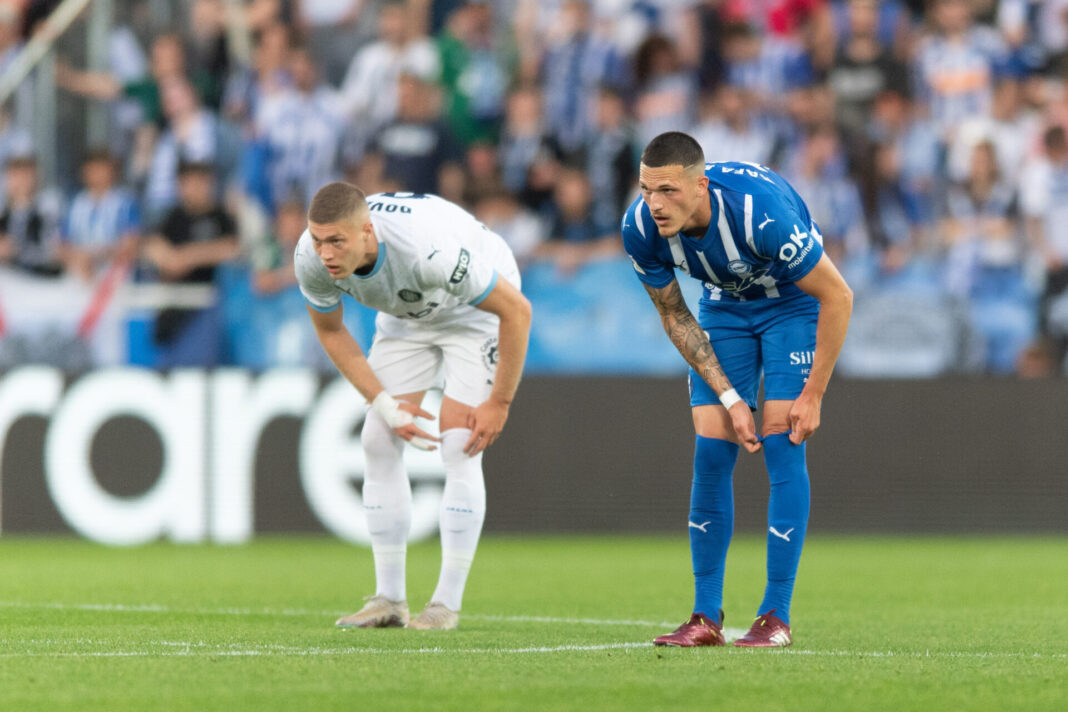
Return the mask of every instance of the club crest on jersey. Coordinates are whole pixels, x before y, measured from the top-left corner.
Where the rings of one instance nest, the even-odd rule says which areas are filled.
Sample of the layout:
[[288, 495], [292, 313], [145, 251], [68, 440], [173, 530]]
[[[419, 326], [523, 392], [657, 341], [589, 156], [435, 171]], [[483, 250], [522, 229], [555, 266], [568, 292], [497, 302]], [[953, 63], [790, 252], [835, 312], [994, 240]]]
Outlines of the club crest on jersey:
[[439, 303], [435, 302], [428, 302], [426, 308], [418, 312], [407, 312], [407, 316], [414, 319], [419, 319], [429, 315], [433, 312], [435, 308], [439, 306]]
[[486, 369], [491, 371], [495, 369], [498, 363], [499, 358], [498, 343], [497, 337], [492, 337], [485, 342], [481, 348], [482, 359]]
[[466, 249], [461, 248], [458, 261], [450, 277], [449, 282], [453, 284], [458, 284], [464, 279], [467, 274], [470, 262], [470, 254]]
[[401, 289], [398, 293], [399, 298], [406, 302], [410, 303], [419, 302], [422, 298], [422, 293], [408, 289]]
[[[763, 268], [753, 271], [749, 265], [745, 265], [750, 268], [745, 274], [735, 274], [739, 279], [732, 281], [722, 281], [717, 286], [726, 291], [731, 293], [738, 294], [750, 288], [755, 284], [762, 284], [764, 279], [768, 273], [768, 270]], [[732, 261], [729, 265], [730, 271], [734, 272], [733, 263], [741, 261]]]
[[729, 271], [737, 276], [744, 277], [751, 272], [751, 265], [744, 261], [740, 260], [733, 260], [729, 262], [728, 267]]

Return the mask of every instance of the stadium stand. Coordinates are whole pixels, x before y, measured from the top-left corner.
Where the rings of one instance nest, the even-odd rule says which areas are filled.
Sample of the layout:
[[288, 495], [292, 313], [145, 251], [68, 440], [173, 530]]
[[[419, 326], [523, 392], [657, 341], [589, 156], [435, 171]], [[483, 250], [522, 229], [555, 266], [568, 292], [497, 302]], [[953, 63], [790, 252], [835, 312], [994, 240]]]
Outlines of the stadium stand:
[[[537, 372], [665, 373], [681, 369], [626, 261], [619, 256], [618, 215], [634, 194], [635, 153], [650, 135], [669, 128], [699, 136], [708, 158], [766, 162], [798, 186], [821, 225], [827, 248], [858, 294], [853, 331], [841, 358], [841, 373], [857, 377], [927, 377], [956, 372], [1041, 376], [1066, 373], [1068, 264], [1068, 140], [1068, 88], [1064, 18], [1033, 2], [862, 0], [719, 2], [695, 0], [372, 0], [336, 3], [277, 0], [111, 0], [84, 14], [53, 43], [0, 106], [0, 160], [5, 165], [0, 201], [0, 347], [5, 367], [51, 357], [37, 342], [76, 327], [60, 319], [40, 333], [18, 333], [32, 283], [104, 315], [80, 341], [95, 344], [78, 364], [162, 364], [153, 313], [190, 301], [223, 315], [205, 333], [216, 363], [252, 367], [326, 363], [312, 342], [295, 285], [282, 279], [291, 246], [276, 230], [279, 213], [300, 205], [322, 181], [345, 177], [369, 191], [419, 189], [459, 201], [513, 243], [536, 314], [529, 364]], [[178, 166], [212, 161], [218, 204], [235, 223], [240, 255], [216, 271], [207, 291], [180, 275], [163, 276], [145, 249], [178, 199]], [[0, 5], [0, 75], [16, 66], [58, 3], [36, 1]], [[135, 200], [130, 217], [96, 215], [119, 199], [93, 195], [80, 168], [102, 154], [116, 159], [116, 191]], [[122, 256], [133, 224], [142, 248], [121, 275], [107, 267]], [[362, 340], [370, 335], [370, 316], [351, 304], [352, 326]], [[115, 226], [111, 233], [87, 236], [88, 223]], [[37, 175], [27, 180], [25, 167], [36, 158]]]

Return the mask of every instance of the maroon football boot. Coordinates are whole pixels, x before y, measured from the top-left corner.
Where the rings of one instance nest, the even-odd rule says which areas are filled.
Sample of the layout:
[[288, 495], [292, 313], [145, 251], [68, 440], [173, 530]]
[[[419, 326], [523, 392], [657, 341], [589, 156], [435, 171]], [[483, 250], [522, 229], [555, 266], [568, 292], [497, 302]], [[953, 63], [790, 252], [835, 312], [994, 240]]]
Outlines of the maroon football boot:
[[708, 646], [726, 646], [726, 641], [721, 626], [701, 613], [694, 613], [687, 623], [683, 624], [672, 633], [660, 636], [654, 639], [654, 644], [658, 646], [693, 647]]
[[792, 638], [789, 626], [779, 618], [774, 616], [775, 608], [767, 613], [758, 616], [746, 635], [734, 641], [734, 647], [785, 647], [792, 644]]

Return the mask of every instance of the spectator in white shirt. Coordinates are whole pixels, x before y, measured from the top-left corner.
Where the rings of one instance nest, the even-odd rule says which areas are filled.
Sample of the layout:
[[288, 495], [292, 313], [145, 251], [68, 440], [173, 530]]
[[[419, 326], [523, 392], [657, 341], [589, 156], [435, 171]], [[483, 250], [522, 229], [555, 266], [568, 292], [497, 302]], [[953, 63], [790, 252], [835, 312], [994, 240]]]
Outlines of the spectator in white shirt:
[[341, 86], [342, 110], [349, 121], [353, 132], [349, 139], [346, 161], [354, 164], [362, 158], [367, 142], [372, 135], [397, 115], [398, 93], [398, 80], [402, 72], [412, 75], [424, 81], [437, 81], [440, 71], [440, 61], [436, 45], [428, 37], [417, 33], [420, 24], [412, 21], [415, 15], [407, 3], [394, 0], [383, 4], [378, 19], [378, 39], [365, 46], [353, 57]]

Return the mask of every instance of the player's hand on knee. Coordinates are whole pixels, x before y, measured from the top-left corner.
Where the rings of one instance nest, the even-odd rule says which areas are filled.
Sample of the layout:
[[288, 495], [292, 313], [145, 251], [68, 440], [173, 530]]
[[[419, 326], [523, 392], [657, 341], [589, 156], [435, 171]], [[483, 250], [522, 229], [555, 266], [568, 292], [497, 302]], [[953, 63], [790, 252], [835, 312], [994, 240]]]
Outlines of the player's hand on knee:
[[475, 456], [493, 444], [502, 431], [508, 416], [509, 405], [491, 399], [481, 404], [470, 412], [468, 419], [468, 426], [472, 432], [471, 436], [463, 449], [464, 453], [470, 456]]
[[414, 447], [424, 450], [431, 451], [437, 448], [436, 443], [440, 442], [440, 437], [434, 436], [412, 424], [404, 427], [394, 429], [398, 436], [405, 440]]
[[421, 408], [422, 407], [406, 401], [397, 401], [400, 410], [410, 413], [414, 417], [422, 418], [428, 420], [434, 420], [435, 416]]
[[819, 398], [807, 396], [803, 393], [795, 401], [789, 413], [790, 427], [791, 431], [789, 436], [791, 443], [798, 445], [808, 439], [818, 428], [820, 424], [820, 412], [821, 402]]
[[750, 453], [758, 452], [761, 448], [761, 443], [757, 436], [755, 422], [748, 406], [744, 400], [733, 404], [728, 411], [734, 431], [741, 445]]
[[436, 450], [435, 442], [440, 442], [440, 438], [428, 433], [414, 424], [414, 417], [420, 417], [429, 420], [433, 420], [434, 416], [417, 405], [409, 402], [396, 400], [383, 390], [372, 402], [371, 407], [394, 431], [397, 435], [417, 448], [425, 450]]
[[[433, 436], [417, 426], [413, 423], [394, 431], [415, 448], [430, 451], [438, 449], [435, 443], [440, 442], [440, 437]], [[432, 420], [436, 417], [416, 405], [405, 401], [399, 401], [399, 407], [401, 411], [408, 413], [413, 417], [423, 418], [427, 420]]]

